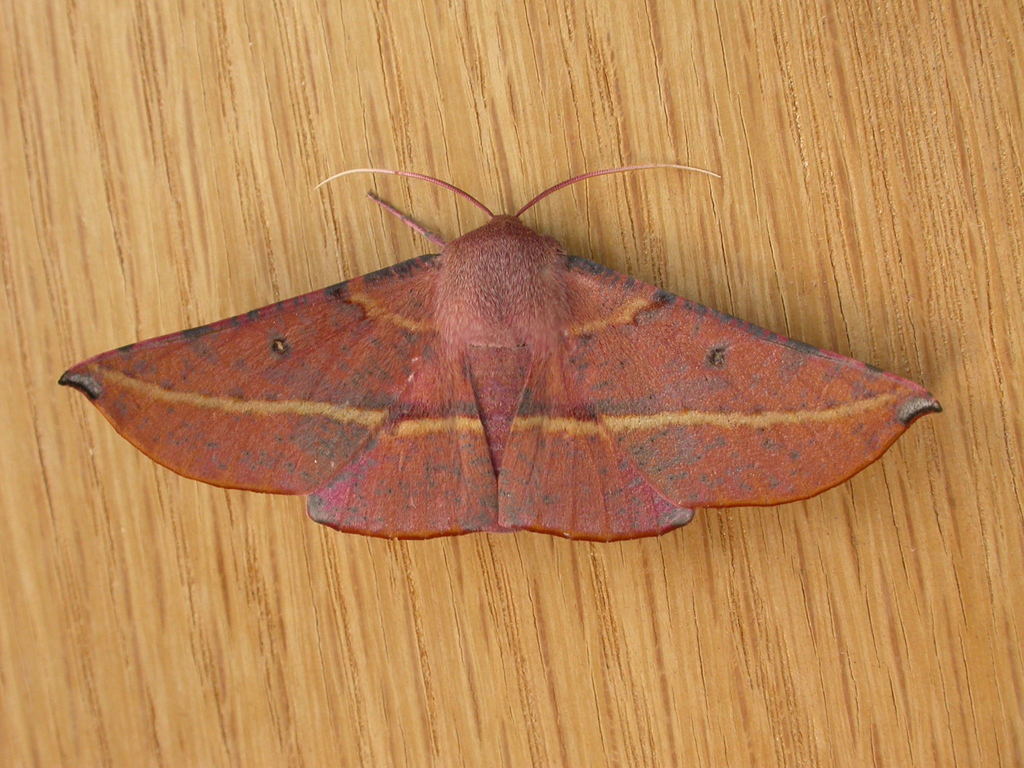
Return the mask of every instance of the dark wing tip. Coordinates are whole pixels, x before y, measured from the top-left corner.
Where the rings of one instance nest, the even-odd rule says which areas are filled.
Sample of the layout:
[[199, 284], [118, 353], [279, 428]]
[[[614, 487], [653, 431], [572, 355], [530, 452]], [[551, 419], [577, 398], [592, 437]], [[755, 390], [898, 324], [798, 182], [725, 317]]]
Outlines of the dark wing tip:
[[100, 383], [93, 377], [87, 374], [79, 373], [75, 373], [71, 371], [67, 371], [58, 379], [58, 384], [71, 387], [81, 392], [91, 400], [95, 400], [102, 395], [103, 389]]
[[943, 410], [939, 402], [932, 398], [915, 397], [908, 400], [901, 405], [897, 412], [897, 418], [900, 423], [908, 426], [918, 418], [929, 413], [939, 413]]
[[677, 508], [671, 516], [666, 521], [670, 530], [679, 527], [685, 526], [692, 522], [695, 516], [695, 510], [686, 508]]
[[327, 508], [327, 506], [322, 498], [316, 495], [308, 495], [306, 501], [306, 507], [308, 516], [314, 521], [323, 525], [334, 528], [338, 527], [337, 517], [332, 510]]

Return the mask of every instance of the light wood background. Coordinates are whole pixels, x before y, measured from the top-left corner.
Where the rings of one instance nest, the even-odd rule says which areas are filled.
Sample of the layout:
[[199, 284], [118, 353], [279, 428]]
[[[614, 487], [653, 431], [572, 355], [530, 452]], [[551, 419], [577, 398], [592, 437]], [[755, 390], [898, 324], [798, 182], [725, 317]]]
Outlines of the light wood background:
[[[751, 765], [1007, 766], [1024, 764], [1022, 445], [1022, 63], [1024, 12], [1016, 0], [861, 2], [442, 3], [80, 0], [0, 3], [0, 253], [2, 260], [0, 415], [0, 762], [4, 765], [730, 766]], [[658, 539], [599, 546], [528, 534], [398, 543], [334, 533], [305, 519], [302, 499], [216, 490], [162, 470], [121, 440], [82, 396], [55, 385], [67, 365], [116, 345], [202, 323], [313, 289], [430, 250], [361, 196], [371, 186], [449, 237], [483, 223], [479, 213], [436, 188], [394, 179], [349, 178], [316, 193], [312, 186], [334, 171], [373, 164], [437, 174], [506, 210], [573, 172], [642, 161], [682, 161], [721, 171], [723, 181], [661, 171], [593, 181], [542, 203], [526, 220], [579, 253], [740, 317], [926, 383], [947, 409], [917, 424], [881, 461], [844, 485], [804, 504], [700, 513], [691, 526]]]

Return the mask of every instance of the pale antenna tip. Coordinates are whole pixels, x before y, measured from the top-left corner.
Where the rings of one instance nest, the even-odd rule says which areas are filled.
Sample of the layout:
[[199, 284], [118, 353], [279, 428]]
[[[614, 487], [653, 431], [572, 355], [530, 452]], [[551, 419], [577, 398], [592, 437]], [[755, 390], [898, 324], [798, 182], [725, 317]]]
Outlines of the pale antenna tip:
[[631, 171], [664, 168], [675, 169], [703, 174], [718, 179], [722, 179], [719, 174], [709, 170], [697, 167], [678, 164], [660, 163], [653, 163], [618, 167], [594, 171], [575, 176], [546, 189], [537, 195], [514, 214], [517, 217], [549, 195], [566, 187], [595, 177]]
[[343, 171], [328, 177], [315, 186], [315, 191], [330, 182], [347, 175], [362, 173], [392, 175], [426, 181], [452, 192], [468, 201], [493, 218], [494, 214], [481, 202], [463, 190], [449, 183], [427, 175], [413, 172], [378, 168], [358, 168]]
[[364, 168], [357, 168], [355, 169], [350, 169], [336, 173], [324, 179], [315, 186], [314, 190], [319, 189], [327, 184], [344, 176], [360, 173], [373, 173], [397, 175], [399, 172], [388, 169]]

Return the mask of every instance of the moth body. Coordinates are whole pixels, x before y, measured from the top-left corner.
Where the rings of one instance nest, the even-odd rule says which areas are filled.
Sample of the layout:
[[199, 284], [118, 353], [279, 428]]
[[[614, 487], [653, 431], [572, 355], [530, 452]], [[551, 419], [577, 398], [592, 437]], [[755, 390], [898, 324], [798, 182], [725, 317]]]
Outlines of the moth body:
[[568, 321], [567, 287], [564, 281], [564, 251], [555, 239], [534, 232], [512, 216], [496, 216], [485, 225], [446, 244], [441, 254], [442, 262], [435, 301], [435, 322], [442, 338], [443, 358], [457, 370], [464, 370], [474, 396], [494, 474], [499, 475], [505, 448], [529, 371], [535, 360], [555, 353], [558, 340]]
[[556, 240], [536, 233], [511, 216], [497, 216], [485, 225], [446, 244], [442, 252], [443, 266], [439, 275], [435, 309], [438, 327], [450, 349], [459, 350], [472, 346], [512, 348], [526, 346], [542, 354], [552, 348], [568, 320], [566, 287], [562, 278], [564, 253]]

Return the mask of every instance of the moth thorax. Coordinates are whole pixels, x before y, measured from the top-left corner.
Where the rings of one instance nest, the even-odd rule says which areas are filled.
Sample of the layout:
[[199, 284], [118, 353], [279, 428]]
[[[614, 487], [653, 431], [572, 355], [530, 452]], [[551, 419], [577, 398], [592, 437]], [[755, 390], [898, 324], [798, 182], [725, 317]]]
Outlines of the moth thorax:
[[502, 346], [538, 345], [554, 338], [564, 324], [567, 304], [560, 275], [561, 250], [555, 240], [537, 234], [512, 217], [496, 217], [490, 223], [446, 245], [442, 273], [439, 281], [437, 310], [439, 327], [452, 344]]

